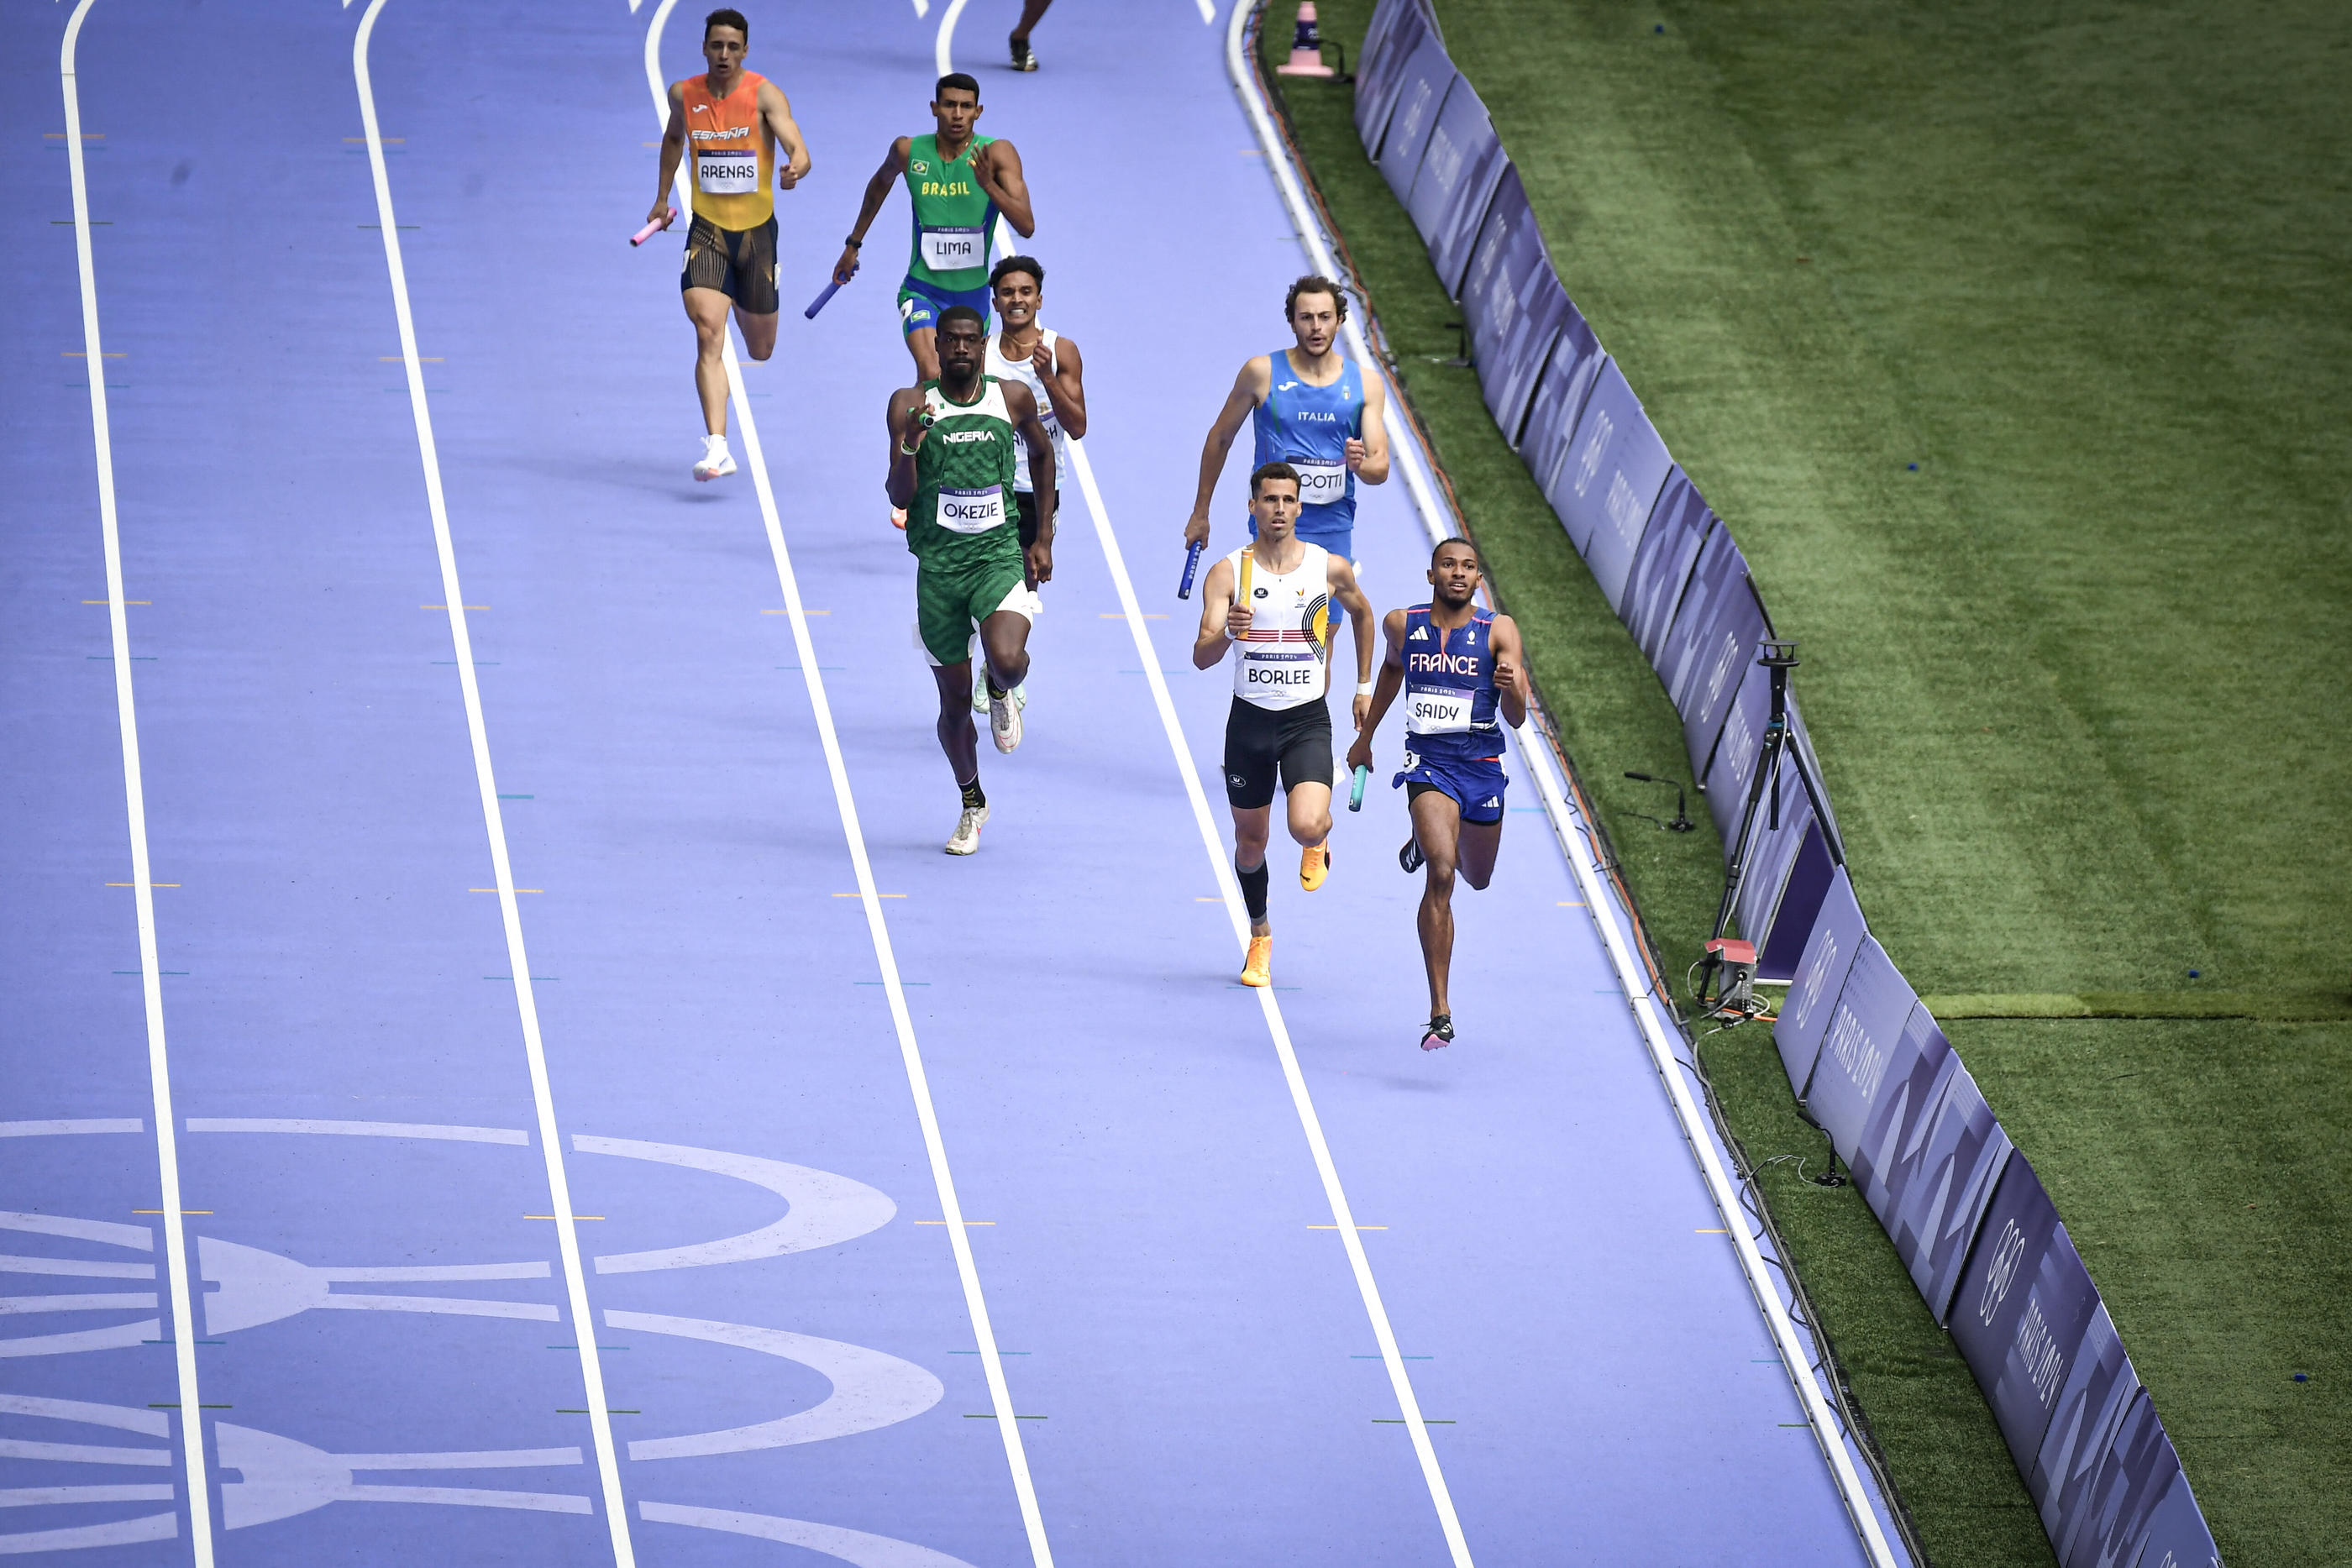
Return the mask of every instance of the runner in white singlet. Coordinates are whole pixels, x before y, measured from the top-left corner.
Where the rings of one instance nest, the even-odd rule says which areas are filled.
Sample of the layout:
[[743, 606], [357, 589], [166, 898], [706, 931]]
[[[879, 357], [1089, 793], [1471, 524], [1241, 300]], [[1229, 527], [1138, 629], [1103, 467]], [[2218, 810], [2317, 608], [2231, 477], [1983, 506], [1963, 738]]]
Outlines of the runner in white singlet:
[[1289, 464], [1265, 464], [1252, 475], [1251, 503], [1256, 542], [1215, 562], [1203, 587], [1203, 612], [1192, 655], [1196, 668], [1209, 670], [1234, 648], [1234, 697], [1226, 727], [1223, 771], [1235, 830], [1234, 869], [1252, 925], [1242, 984], [1257, 987], [1271, 985], [1266, 852], [1271, 827], [1271, 802], [1278, 780], [1286, 795], [1286, 826], [1302, 849], [1300, 883], [1309, 893], [1322, 885], [1330, 866], [1332, 739], [1326, 694], [1337, 604], [1345, 608], [1352, 630], [1359, 681], [1351, 715], [1360, 729], [1372, 690], [1373, 617], [1347, 559], [1295, 538], [1300, 508], [1298, 476]]

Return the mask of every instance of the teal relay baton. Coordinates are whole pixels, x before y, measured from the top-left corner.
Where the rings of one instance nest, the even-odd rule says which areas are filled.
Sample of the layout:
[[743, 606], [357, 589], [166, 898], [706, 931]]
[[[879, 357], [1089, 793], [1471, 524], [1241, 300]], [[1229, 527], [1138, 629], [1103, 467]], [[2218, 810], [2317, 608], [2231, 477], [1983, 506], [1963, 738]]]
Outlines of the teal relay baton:
[[1360, 811], [1366, 786], [1370, 773], [1369, 766], [1360, 766], [1354, 769], [1349, 794], [1349, 808], [1350, 811]]

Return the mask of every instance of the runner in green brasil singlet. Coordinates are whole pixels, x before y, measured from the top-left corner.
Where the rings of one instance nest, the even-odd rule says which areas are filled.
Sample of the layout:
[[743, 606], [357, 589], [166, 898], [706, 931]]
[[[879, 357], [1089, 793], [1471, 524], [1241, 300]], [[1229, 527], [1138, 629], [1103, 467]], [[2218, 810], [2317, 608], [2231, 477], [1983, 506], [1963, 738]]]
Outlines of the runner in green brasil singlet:
[[1010, 695], [1029, 672], [1027, 637], [1041, 607], [1034, 588], [1053, 573], [1050, 528], [1024, 549], [1014, 520], [1013, 488], [1017, 441], [1024, 446], [1044, 516], [1051, 517], [1055, 488], [1055, 450], [1029, 389], [983, 374], [984, 330], [978, 311], [958, 305], [941, 314], [938, 333], [941, 377], [893, 393], [887, 416], [894, 444], [887, 487], [892, 504], [906, 508], [908, 548], [917, 558], [918, 635], [934, 672], [940, 704], [937, 731], [962, 795], [962, 812], [947, 852], [973, 853], [989, 809], [978, 780], [977, 740], [969, 703], [971, 683], [970, 643], [975, 626], [986, 667], [992, 737], [998, 751], [1010, 754], [1023, 738], [1022, 713]]

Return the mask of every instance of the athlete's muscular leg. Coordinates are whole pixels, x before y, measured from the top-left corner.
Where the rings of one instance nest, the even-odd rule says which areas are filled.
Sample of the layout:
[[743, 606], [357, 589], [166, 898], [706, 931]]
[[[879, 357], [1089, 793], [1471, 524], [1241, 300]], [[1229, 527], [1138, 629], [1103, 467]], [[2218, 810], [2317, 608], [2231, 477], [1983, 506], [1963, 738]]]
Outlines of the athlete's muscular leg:
[[[1450, 901], [1457, 870], [1461, 830], [1459, 805], [1440, 790], [1422, 790], [1411, 801], [1411, 813], [1416, 837], [1426, 861], [1426, 882], [1417, 917], [1417, 928], [1424, 956], [1433, 1015], [1450, 1014], [1448, 986], [1454, 928]], [[1491, 874], [1492, 851], [1486, 860], [1486, 872]]]
[[772, 356], [777, 335], [779, 314], [772, 311], [763, 315], [748, 313], [737, 308], [734, 319], [742, 334], [748, 357], [755, 361], [765, 361]]
[[[1031, 624], [1025, 616], [1002, 610], [988, 616], [980, 626], [982, 650], [992, 676], [999, 688], [1008, 690], [1024, 682], [1030, 663], [1025, 645]], [[964, 691], [969, 698], [971, 685], [968, 671]]]
[[[1271, 809], [1269, 805], [1252, 808], [1230, 806], [1234, 824], [1235, 866], [1240, 871], [1255, 873], [1264, 867], [1271, 828]], [[1270, 921], [1257, 917], [1251, 922], [1252, 936], [1265, 936], [1270, 934]]]
[[1460, 875], [1475, 890], [1484, 891], [1489, 884], [1498, 852], [1503, 822], [1499, 820], [1490, 824], [1462, 823], [1459, 828], [1458, 854]]
[[695, 287], [683, 290], [685, 309], [696, 329], [698, 340], [696, 382], [709, 433], [722, 435], [727, 432], [728, 382], [723, 361], [728, 316], [732, 301], [726, 293], [714, 289]]
[[905, 341], [915, 362], [918, 382], [936, 380], [940, 373], [936, 349], [936, 332], [934, 328], [925, 327], [916, 329], [905, 334]]
[[1292, 837], [1303, 848], [1324, 842], [1331, 830], [1331, 790], [1328, 785], [1300, 781], [1289, 787], [1286, 799], [1287, 823]]
[[933, 671], [940, 702], [935, 732], [959, 784], [970, 782], [978, 775], [977, 733], [971, 710], [971, 668], [968, 658], [950, 665], [935, 666]]

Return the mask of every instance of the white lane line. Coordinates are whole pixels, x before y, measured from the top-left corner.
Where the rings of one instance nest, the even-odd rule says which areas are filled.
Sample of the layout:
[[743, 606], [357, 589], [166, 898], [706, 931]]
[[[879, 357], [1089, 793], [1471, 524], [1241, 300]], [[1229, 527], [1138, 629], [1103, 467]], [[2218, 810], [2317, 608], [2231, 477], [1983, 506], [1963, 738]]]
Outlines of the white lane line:
[[[1900, 1560], [1891, 1548], [1837, 1420], [1810, 1369], [1815, 1357], [1807, 1351], [1750, 1231], [1716, 1148], [1714, 1131], [1690, 1093], [1643, 966], [1638, 962], [1604, 881], [1597, 852], [1552, 760], [1548, 741], [1532, 717], [1513, 734], [1520, 759], [1538, 789], [1546, 814], [1579, 883], [1678, 1123], [1734, 1242], [1744, 1275], [1763, 1315], [1866, 1555], [1875, 1568], [1895, 1568]], [[1228, 73], [1252, 124], [1310, 265], [1323, 277], [1341, 277], [1245, 60], [1244, 36], [1253, 4], [1237, 0], [1229, 17], [1226, 45]], [[1417, 512], [1433, 544], [1454, 532], [1454, 522], [1423, 466], [1419, 447], [1402, 413], [1401, 387], [1381, 371], [1388, 395], [1385, 424], [1392, 455], [1401, 459]], [[1353, 314], [1342, 326], [1359, 366], [1379, 367]]]
[[387, 0], [371, 0], [355, 36], [352, 63], [436, 548], [474, 764], [498, 894], [569, 1302], [616, 1568], [634, 1568], [635, 1561], [578, 1237], [507, 843], [474, 665], [462, 591], [452, 540], [368, 62], [371, 34]]
[[969, 0], [949, 0], [937, 33], [935, 49], [935, 60], [938, 75], [944, 76], [953, 72], [951, 51], [954, 28]]
[[[119, 730], [124, 776], [151, 1093], [156, 1129], [162, 1227], [165, 1239], [174, 1363], [194, 1559], [199, 1568], [214, 1563], [211, 1506], [194, 1345], [199, 1333], [193, 1313], [171, 1079], [160, 981], [161, 976], [113, 470], [108, 403], [102, 373], [89, 378]], [[60, 67], [85, 351], [93, 369], [103, 362], [76, 68], [78, 36], [95, 0], [79, 0], [62, 38]]]
[[[1273, 988], [1258, 988], [1256, 995], [1380, 1352], [1454, 1563], [1469, 1568], [1471, 1560], [1462, 1529], [1348, 1201]], [[1223, 833], [1213, 817], [1169, 692], [1115, 533], [1079, 437], [1068, 440], [1071, 466], [1092, 517], [1154, 701], [1182, 779], [1200, 836], [1223, 897], [1238, 948], [1246, 948], [1249, 921], [1226, 852]]]
[[1196, 0], [1197, 7], [1204, 25], [1213, 25], [1215, 18], [1215, 6], [1213, 0]]
[[[732, 335], [723, 348], [730, 393], [770, 548], [790, 618], [799, 664], [816, 723], [826, 766], [947, 1230], [1034, 1567], [1051, 1568], [1052, 1557], [1039, 1505], [925, 1071], [807, 622]], [[659, 66], [659, 40], [676, 0], [662, 0], [648, 26], [643, 59], [656, 118], [667, 123], [667, 89]], [[676, 184], [681, 212], [691, 207], [683, 167]], [[949, 25], [964, 0], [951, 0]]]

